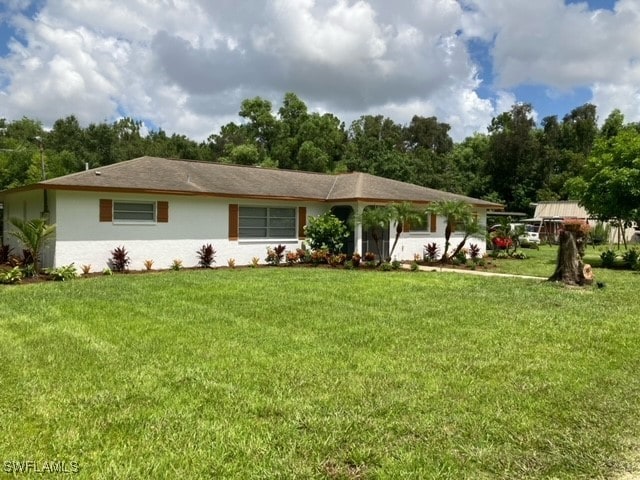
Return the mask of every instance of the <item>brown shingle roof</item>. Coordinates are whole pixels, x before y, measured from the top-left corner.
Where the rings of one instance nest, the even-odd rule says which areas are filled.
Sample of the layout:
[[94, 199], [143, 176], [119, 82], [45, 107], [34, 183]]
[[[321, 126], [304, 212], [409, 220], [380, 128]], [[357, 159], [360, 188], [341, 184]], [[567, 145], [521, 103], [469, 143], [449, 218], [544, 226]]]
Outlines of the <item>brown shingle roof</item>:
[[207, 162], [169, 159], [145, 156], [131, 160], [76, 173], [41, 182], [35, 186], [40, 188], [100, 191], [130, 191], [254, 198], [299, 199], [334, 202], [347, 200], [433, 202], [439, 200], [461, 200], [475, 205], [501, 209], [501, 205], [481, 200], [431, 189], [363, 173], [352, 173], [336, 175], [233, 165]]

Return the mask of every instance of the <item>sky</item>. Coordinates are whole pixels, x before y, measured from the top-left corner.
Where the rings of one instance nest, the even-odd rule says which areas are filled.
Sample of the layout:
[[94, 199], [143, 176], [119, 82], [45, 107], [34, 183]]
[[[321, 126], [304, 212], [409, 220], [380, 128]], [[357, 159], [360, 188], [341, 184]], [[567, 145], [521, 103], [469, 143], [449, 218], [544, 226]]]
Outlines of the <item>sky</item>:
[[313, 112], [331, 112], [348, 125], [363, 114], [384, 115], [401, 124], [408, 124], [414, 115], [433, 116], [451, 125], [451, 136], [458, 142], [475, 132], [486, 133], [490, 120], [519, 102], [532, 103], [537, 122], [549, 115], [563, 116], [584, 103], [596, 104], [600, 123], [617, 107], [628, 122], [640, 120], [640, 0], [263, 0], [0, 0], [0, 118], [14, 120], [26, 116], [51, 126], [55, 120], [74, 114], [83, 126], [128, 116], [144, 122], [145, 128], [186, 135], [195, 140], [204, 140], [227, 122], [243, 120], [237, 115], [243, 99], [259, 96], [271, 100], [276, 113], [286, 92], [295, 92]]

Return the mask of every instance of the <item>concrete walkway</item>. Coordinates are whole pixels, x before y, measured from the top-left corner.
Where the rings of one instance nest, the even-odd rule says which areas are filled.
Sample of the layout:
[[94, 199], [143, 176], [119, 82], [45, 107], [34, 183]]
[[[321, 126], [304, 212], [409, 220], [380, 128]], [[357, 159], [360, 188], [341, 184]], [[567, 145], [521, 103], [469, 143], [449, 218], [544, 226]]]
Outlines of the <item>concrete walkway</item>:
[[[482, 276], [529, 279], [544, 281], [546, 281], [547, 277], [542, 277], [525, 275], [521, 275], [501, 273], [485, 271], [465, 269], [443, 268], [439, 266], [428, 266], [420, 265], [418, 270], [429, 272], [438, 272], [455, 273]], [[411, 268], [411, 264], [403, 264], [403, 268], [407, 269]]]

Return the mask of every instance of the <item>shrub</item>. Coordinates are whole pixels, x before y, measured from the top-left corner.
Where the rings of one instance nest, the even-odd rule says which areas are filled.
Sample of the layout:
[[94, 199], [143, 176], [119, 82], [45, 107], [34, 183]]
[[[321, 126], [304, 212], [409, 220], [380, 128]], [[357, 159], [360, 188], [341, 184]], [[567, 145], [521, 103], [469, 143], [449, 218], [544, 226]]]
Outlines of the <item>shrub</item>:
[[202, 268], [210, 268], [213, 263], [215, 263], [215, 256], [216, 252], [212, 245], [210, 244], [205, 244], [201, 246], [201, 247], [197, 252], [198, 262], [198, 266]]
[[29, 263], [31, 264], [24, 264], [21, 268], [22, 273], [23, 277], [28, 278], [30, 278], [36, 276], [36, 271], [34, 263]]
[[182, 269], [183, 267], [183, 261], [180, 259], [174, 259], [170, 267], [172, 270], [177, 271]]
[[476, 261], [480, 258], [480, 247], [476, 244], [470, 244], [469, 247], [469, 255], [471, 259], [475, 262]]
[[154, 262], [153, 260], [149, 259], [148, 259], [143, 262], [146, 270], [148, 271], [152, 270], [152, 269]]
[[110, 276], [114, 273], [113, 272], [109, 267], [107, 267], [103, 269], [102, 274], [106, 276]]
[[315, 217], [308, 217], [307, 224], [304, 228], [307, 239], [307, 242], [312, 250], [321, 249], [326, 249], [332, 254], [340, 252], [344, 245], [344, 241], [349, 235], [348, 230], [344, 223], [330, 212], [327, 212], [323, 214]]
[[424, 259], [428, 262], [435, 262], [437, 259], [439, 251], [439, 248], [435, 241], [424, 246], [425, 252]]
[[459, 264], [463, 264], [463, 265], [467, 263], [467, 257], [465, 249], [461, 250], [456, 254], [455, 259]]
[[298, 262], [299, 258], [299, 257], [297, 252], [288, 251], [290, 252], [286, 252], [285, 258], [288, 265], [292, 265], [297, 262]]
[[492, 242], [494, 249], [503, 250], [505, 250], [513, 246], [513, 242], [511, 238], [507, 237], [506, 237], [497, 236], [492, 239]]
[[322, 263], [328, 263], [329, 259], [328, 261], [330, 255], [327, 249], [318, 249], [311, 252], [311, 256], [310, 260], [313, 265], [318, 265]]
[[522, 260], [528, 258], [525, 253], [520, 251], [516, 251], [511, 254], [511, 258], [516, 259]]
[[346, 255], [341, 253], [333, 255], [327, 254], [327, 260], [330, 266], [335, 267], [339, 266], [344, 264], [346, 260]]
[[631, 269], [635, 269], [639, 259], [640, 255], [637, 249], [632, 248], [624, 252], [623, 256], [622, 256], [625, 267]]
[[365, 252], [364, 256], [363, 258], [365, 262], [374, 262], [375, 260], [375, 253], [371, 252]]
[[9, 270], [5, 271], [0, 271], [0, 284], [15, 284], [20, 282], [23, 276], [22, 270], [16, 266]]
[[272, 248], [267, 246], [267, 256], [264, 260], [270, 265], [279, 265], [284, 258], [284, 252], [286, 248], [283, 244]]
[[92, 267], [91, 264], [86, 264], [81, 266], [82, 274], [84, 275], [88, 275], [90, 272]]
[[229, 258], [227, 261], [228, 267], [231, 269], [235, 269], [236, 265], [236, 262], [234, 258]]
[[1, 244], [3, 245], [0, 245], [0, 264], [5, 264], [9, 262], [9, 260], [12, 249], [9, 245], [5, 244]]
[[419, 264], [415, 261], [411, 263], [411, 265], [410, 270], [414, 272], [419, 271]]
[[351, 258], [351, 263], [354, 268], [358, 268], [360, 265], [362, 258], [360, 254], [356, 253], [354, 253]]
[[612, 250], [610, 249], [606, 249], [608, 250], [602, 252], [600, 256], [601, 260], [601, 266], [604, 268], [612, 268], [614, 265], [616, 257], [616, 253]]
[[301, 263], [310, 263], [311, 261], [311, 252], [305, 248], [304, 249], [304, 245], [302, 248], [297, 248], [296, 251], [298, 257], [298, 261]]
[[260, 259], [258, 258], [260, 257], [253, 257], [251, 263], [251, 267], [255, 268], [259, 266]]
[[380, 264], [379, 269], [382, 271], [391, 271], [393, 268], [390, 262], [382, 262], [384, 263]]
[[77, 270], [74, 264], [72, 263], [69, 265], [49, 269], [45, 269], [45, 273], [49, 275], [54, 281], [63, 281], [70, 280], [77, 277]]
[[398, 270], [401, 266], [401, 262], [397, 260], [393, 260], [391, 263], [391, 266], [393, 270]]
[[23, 249], [22, 252], [22, 256], [20, 260], [20, 264], [24, 266], [33, 265], [35, 264], [33, 253], [31, 250], [27, 249]]
[[119, 247], [111, 251], [111, 258], [109, 264], [111, 270], [117, 272], [125, 272], [128, 268], [131, 261], [127, 251], [124, 246]]

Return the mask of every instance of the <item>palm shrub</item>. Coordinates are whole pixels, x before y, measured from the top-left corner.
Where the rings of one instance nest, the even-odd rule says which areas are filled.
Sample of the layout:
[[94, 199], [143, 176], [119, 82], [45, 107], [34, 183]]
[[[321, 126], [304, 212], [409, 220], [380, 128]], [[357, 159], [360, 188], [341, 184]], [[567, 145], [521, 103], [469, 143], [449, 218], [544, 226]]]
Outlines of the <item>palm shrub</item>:
[[198, 262], [198, 266], [202, 268], [210, 268], [213, 263], [215, 263], [215, 257], [216, 251], [210, 243], [201, 246], [201, 247], [197, 252]]
[[10, 221], [14, 228], [10, 233], [13, 236], [20, 242], [28, 253], [32, 261], [33, 267], [35, 274], [39, 273], [40, 265], [40, 255], [47, 241], [55, 232], [55, 225], [49, 225], [43, 218], [37, 218], [29, 220], [22, 220], [18, 218], [12, 218]]
[[129, 255], [124, 246], [120, 246], [111, 251], [111, 258], [109, 262], [111, 270], [117, 272], [125, 272], [128, 268], [131, 261]]
[[425, 252], [425, 260], [429, 262], [435, 262], [437, 258], [439, 249], [437, 243], [433, 242], [424, 246]]

